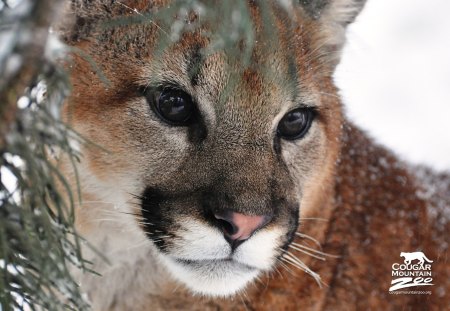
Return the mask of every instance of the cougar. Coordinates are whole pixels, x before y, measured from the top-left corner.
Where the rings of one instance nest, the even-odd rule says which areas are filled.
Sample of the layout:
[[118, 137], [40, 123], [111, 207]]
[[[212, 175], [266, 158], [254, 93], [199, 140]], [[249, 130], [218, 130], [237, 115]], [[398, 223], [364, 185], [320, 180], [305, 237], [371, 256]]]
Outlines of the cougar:
[[[191, 9], [174, 11], [178, 4], [171, 1], [148, 1], [73, 0], [69, 5], [60, 30], [62, 39], [74, 49], [66, 65], [71, 74], [72, 92], [64, 107], [64, 119], [85, 139], [77, 146], [83, 155], [76, 168], [82, 198], [76, 207], [76, 228], [92, 247], [84, 248], [84, 254], [99, 275], [74, 270], [75, 275], [94, 310], [329, 310], [441, 310], [448, 306], [449, 272], [447, 260], [450, 190], [449, 175], [406, 164], [346, 119], [333, 76], [345, 38], [345, 30], [363, 8], [364, 0], [257, 1], [237, 2], [229, 20], [239, 24], [248, 14], [253, 35], [245, 36], [226, 22], [225, 1], [185, 2]], [[421, 251], [432, 261], [432, 285], [419, 287], [432, 295], [412, 295], [390, 292], [393, 263], [403, 262], [398, 253]], [[61, 166], [73, 186], [78, 180], [67, 160]], [[231, 31], [221, 31], [215, 22], [230, 26]], [[219, 43], [234, 38], [231, 49]], [[181, 31], [173, 38], [175, 27], [183, 27]], [[203, 14], [214, 14], [215, 19], [207, 18]]]

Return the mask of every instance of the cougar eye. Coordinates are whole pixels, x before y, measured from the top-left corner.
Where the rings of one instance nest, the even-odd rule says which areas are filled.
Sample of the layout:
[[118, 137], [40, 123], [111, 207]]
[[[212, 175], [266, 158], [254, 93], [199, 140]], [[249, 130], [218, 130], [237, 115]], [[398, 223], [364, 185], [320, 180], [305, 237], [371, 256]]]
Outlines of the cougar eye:
[[309, 129], [311, 125], [312, 120], [314, 116], [314, 111], [309, 108], [298, 108], [287, 113], [281, 120], [278, 125], [277, 131], [279, 136], [287, 140], [293, 140], [302, 138], [306, 134]]
[[180, 126], [187, 125], [189, 122], [194, 112], [195, 107], [190, 96], [186, 93], [180, 90], [164, 89], [164, 90], [156, 94], [154, 104], [154, 109], [159, 117], [166, 122], [170, 124]]

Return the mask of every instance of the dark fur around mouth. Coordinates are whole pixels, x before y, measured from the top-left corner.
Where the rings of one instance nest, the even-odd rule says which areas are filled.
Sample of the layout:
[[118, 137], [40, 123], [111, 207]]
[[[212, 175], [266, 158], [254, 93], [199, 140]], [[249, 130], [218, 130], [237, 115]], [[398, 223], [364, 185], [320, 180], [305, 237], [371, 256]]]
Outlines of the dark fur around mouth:
[[168, 199], [162, 194], [162, 192], [154, 188], [147, 188], [141, 197], [141, 209], [144, 220], [144, 229], [148, 238], [154, 242], [156, 246], [162, 250], [166, 249], [168, 241], [165, 237], [171, 233], [166, 229], [171, 228], [175, 225], [168, 216], [169, 211], [162, 209], [161, 204]]
[[[193, 196], [185, 193], [176, 195], [166, 193], [156, 188], [148, 187], [141, 196], [141, 209], [144, 220], [142, 224], [147, 237], [163, 252], [167, 252], [170, 247], [173, 240], [183, 238], [177, 233], [180, 226], [175, 219], [183, 216], [195, 218], [203, 222], [208, 226], [215, 226], [215, 224], [211, 219], [211, 215], [205, 213], [204, 208], [200, 205], [196, 207], [190, 200]], [[284, 224], [289, 230], [284, 237], [285, 242], [281, 248], [286, 250], [295, 237], [295, 233], [299, 225], [299, 208], [294, 208], [293, 204], [287, 211], [285, 210], [282, 215], [277, 213], [274, 218], [274, 222], [279, 221], [280, 216], [288, 220]], [[278, 208], [273, 209], [278, 210]]]

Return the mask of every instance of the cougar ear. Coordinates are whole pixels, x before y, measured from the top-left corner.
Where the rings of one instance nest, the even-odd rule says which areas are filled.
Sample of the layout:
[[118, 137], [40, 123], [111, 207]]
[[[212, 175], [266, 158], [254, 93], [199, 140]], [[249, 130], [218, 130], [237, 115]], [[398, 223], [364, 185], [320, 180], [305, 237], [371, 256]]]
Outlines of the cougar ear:
[[352, 23], [363, 8], [367, 0], [299, 0], [304, 9], [310, 17], [314, 19], [319, 20], [325, 23], [337, 25], [341, 27], [345, 27], [349, 24]]
[[299, 0], [301, 6], [309, 17], [319, 23], [320, 30], [320, 37], [316, 42], [330, 51], [331, 59], [329, 59], [334, 65], [338, 62], [342, 46], [345, 41], [345, 31], [347, 26], [354, 21], [363, 8], [367, 0]]

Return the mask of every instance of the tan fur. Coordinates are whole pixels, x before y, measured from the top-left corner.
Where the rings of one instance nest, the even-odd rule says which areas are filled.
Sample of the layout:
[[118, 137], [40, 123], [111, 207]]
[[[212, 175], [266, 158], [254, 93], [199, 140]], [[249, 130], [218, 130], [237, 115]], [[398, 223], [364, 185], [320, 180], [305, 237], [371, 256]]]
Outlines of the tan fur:
[[[447, 266], [449, 189], [443, 186], [425, 197], [423, 179], [417, 178], [413, 167], [408, 167], [345, 119], [332, 75], [344, 40], [344, 30], [362, 7], [362, 0], [325, 0], [320, 14], [314, 15], [314, 7], [290, 6], [289, 12], [275, 2], [269, 2], [278, 42], [270, 41], [264, 29], [260, 6], [257, 1], [250, 1], [248, 6], [255, 28], [255, 43], [249, 68], [222, 50], [210, 55], [202, 63], [195, 86], [187, 73], [193, 50], [208, 46], [210, 40], [201, 31], [215, 26], [206, 24], [194, 32], [186, 33], [158, 57], [154, 50], [157, 41], [168, 34], [157, 22], [108, 28], [102, 23], [118, 17], [138, 15], [164, 7], [167, 1], [123, 1], [112, 4], [108, 1], [99, 0], [90, 3], [74, 1], [70, 21], [63, 26], [65, 41], [84, 52], [73, 55], [70, 65], [73, 91], [63, 113], [75, 129], [92, 142], [82, 145], [83, 158], [79, 166], [83, 200], [77, 210], [77, 228], [110, 262], [105, 262], [92, 251], [85, 251], [103, 277], [74, 272], [92, 301], [94, 310], [289, 310], [439, 310], [448, 306], [449, 275]], [[262, 274], [256, 282], [230, 298], [200, 297], [176, 281], [158, 250], [146, 236], [144, 214], [141, 208], [142, 192], [149, 187], [159, 187], [168, 193], [188, 193], [171, 205], [163, 200], [164, 211], [178, 208], [172, 239], [163, 236], [171, 252], [183, 251], [183, 225], [200, 226], [205, 231], [209, 224], [196, 209], [186, 214], [182, 206], [195, 206], [199, 200], [195, 190], [213, 186], [230, 195], [236, 211], [252, 215], [267, 211], [267, 194], [275, 188], [282, 199], [300, 205], [300, 224], [295, 242], [318, 250], [313, 239], [320, 243], [322, 253], [332, 254], [323, 262], [290, 247], [287, 254], [274, 247], [274, 256], [294, 256], [302, 261], [321, 277], [323, 289], [308, 275], [287, 261], [278, 260], [271, 272]], [[176, 84], [194, 96], [207, 126], [207, 137], [200, 143], [190, 141], [188, 129], [165, 126], [152, 112], [139, 91], [140, 87], [160, 83], [165, 79]], [[398, 253], [421, 250], [433, 261], [434, 284], [431, 295], [389, 295], [391, 264], [399, 261]], [[280, 141], [280, 153], [275, 155], [273, 143], [277, 124], [285, 113], [293, 109], [298, 102], [315, 106], [319, 114], [304, 139], [294, 142]], [[266, 243], [281, 243], [282, 238], [269, 239], [286, 229], [287, 212], [283, 212], [278, 219], [264, 228]], [[85, 55], [99, 67], [102, 78]], [[448, 185], [448, 175], [442, 174], [441, 180]], [[225, 177], [218, 183], [214, 179], [221, 174]]]

